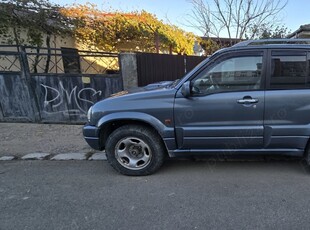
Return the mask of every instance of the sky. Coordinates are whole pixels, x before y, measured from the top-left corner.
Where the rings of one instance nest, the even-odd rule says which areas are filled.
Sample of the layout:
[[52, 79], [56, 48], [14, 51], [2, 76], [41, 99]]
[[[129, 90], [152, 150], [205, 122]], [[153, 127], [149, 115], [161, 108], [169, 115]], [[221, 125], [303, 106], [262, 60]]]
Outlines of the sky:
[[[192, 7], [189, 0], [66, 0], [64, 4], [63, 0], [50, 0], [55, 3], [63, 6], [67, 4], [71, 5], [74, 3], [79, 4], [92, 3], [97, 5], [99, 9], [103, 10], [107, 10], [111, 8], [117, 10], [126, 11], [145, 10], [156, 15], [160, 19], [164, 21], [178, 26], [187, 31], [195, 33], [197, 35], [202, 36], [202, 33], [188, 26], [187, 20], [189, 19], [189, 15]], [[310, 24], [310, 0], [288, 0], [288, 4], [284, 9], [279, 15], [279, 19], [282, 20], [283, 24], [288, 28], [290, 32], [294, 32], [296, 30], [302, 25], [306, 24]]]

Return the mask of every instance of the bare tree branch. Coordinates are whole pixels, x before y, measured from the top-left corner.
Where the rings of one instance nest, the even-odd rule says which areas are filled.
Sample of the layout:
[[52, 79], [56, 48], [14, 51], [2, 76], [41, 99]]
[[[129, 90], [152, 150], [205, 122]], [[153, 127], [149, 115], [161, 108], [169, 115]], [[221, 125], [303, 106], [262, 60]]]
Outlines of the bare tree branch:
[[251, 38], [255, 37], [259, 30], [259, 27], [265, 26], [273, 23], [279, 13], [286, 7], [288, 0], [282, 1], [284, 0], [190, 0], [192, 7], [192, 12], [187, 21], [191, 27], [198, 29], [206, 36], [214, 36], [219, 37], [220, 34], [225, 34], [231, 41], [234, 39], [243, 39], [247, 37]]

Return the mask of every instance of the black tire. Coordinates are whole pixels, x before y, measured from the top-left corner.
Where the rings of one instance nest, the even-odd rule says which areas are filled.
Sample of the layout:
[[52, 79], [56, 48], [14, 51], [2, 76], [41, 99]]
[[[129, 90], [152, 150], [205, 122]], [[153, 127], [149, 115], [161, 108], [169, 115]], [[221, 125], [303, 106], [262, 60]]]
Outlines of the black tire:
[[115, 130], [108, 138], [105, 145], [107, 159], [110, 165], [117, 171], [122, 174], [132, 176], [142, 176], [149, 175], [153, 173], [159, 169], [163, 164], [166, 153], [166, 149], [162, 141], [160, 136], [154, 131], [146, 127], [138, 125], [125, 125]]
[[307, 166], [308, 166], [309, 169], [310, 167], [310, 145], [308, 144], [305, 151], [304, 158], [305, 161]]

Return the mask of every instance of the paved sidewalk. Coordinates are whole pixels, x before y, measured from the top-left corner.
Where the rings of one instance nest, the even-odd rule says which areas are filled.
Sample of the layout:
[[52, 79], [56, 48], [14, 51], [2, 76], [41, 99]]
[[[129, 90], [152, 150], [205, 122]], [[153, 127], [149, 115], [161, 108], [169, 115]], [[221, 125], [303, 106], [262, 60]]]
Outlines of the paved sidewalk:
[[21, 158], [27, 154], [40, 153], [45, 153], [53, 155], [63, 153], [79, 153], [92, 154], [96, 152], [89, 147], [83, 138], [82, 131], [83, 125], [71, 125], [49, 124], [39, 124], [17, 123], [0, 123], [0, 138], [1, 142], [0, 147], [0, 157], [5, 156], [13, 156], [19, 158]]

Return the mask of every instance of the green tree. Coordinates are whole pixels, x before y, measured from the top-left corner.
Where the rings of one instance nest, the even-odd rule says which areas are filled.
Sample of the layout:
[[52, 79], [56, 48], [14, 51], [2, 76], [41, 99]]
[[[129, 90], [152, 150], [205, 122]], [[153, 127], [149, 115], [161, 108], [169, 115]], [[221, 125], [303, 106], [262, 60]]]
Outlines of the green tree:
[[[5, 39], [7, 44], [16, 44], [19, 50], [19, 45], [29, 45], [36, 46], [37, 54], [33, 66], [35, 72], [37, 72], [37, 67], [39, 60], [39, 53], [44, 41], [42, 36], [46, 34], [45, 41], [47, 48], [50, 48], [51, 35], [57, 35], [61, 36], [72, 32], [70, 28], [70, 20], [59, 13], [59, 7], [50, 3], [49, 1], [45, 0], [3, 0], [0, 4], [0, 36]], [[46, 59], [45, 72], [48, 72], [50, 63], [51, 53], [50, 49], [48, 49]], [[27, 37], [26, 39], [21, 36], [23, 31], [27, 33]]]
[[289, 35], [290, 31], [288, 31], [288, 28], [282, 25], [283, 26], [277, 26], [273, 29], [274, 28], [261, 28], [260, 30], [260, 34], [257, 36], [261, 39], [276, 38], [285, 38]]
[[217, 43], [211, 39], [210, 38], [208, 39], [201, 39], [200, 38], [199, 43], [205, 52], [205, 55], [210, 55], [212, 54], [221, 48], [221, 46]]
[[[45, 43], [49, 46], [50, 36], [54, 34], [63, 35], [71, 32], [69, 24], [70, 24], [70, 20], [59, 13], [59, 7], [50, 3], [49, 1], [45, 0], [2, 0], [0, 4], [0, 35], [4, 37], [9, 35], [10, 29], [12, 29], [13, 39], [7, 39], [8, 43], [19, 45], [28, 44], [38, 46], [42, 46], [43, 42], [43, 34], [47, 35]], [[27, 32], [27, 40], [20, 37], [22, 29]]]

